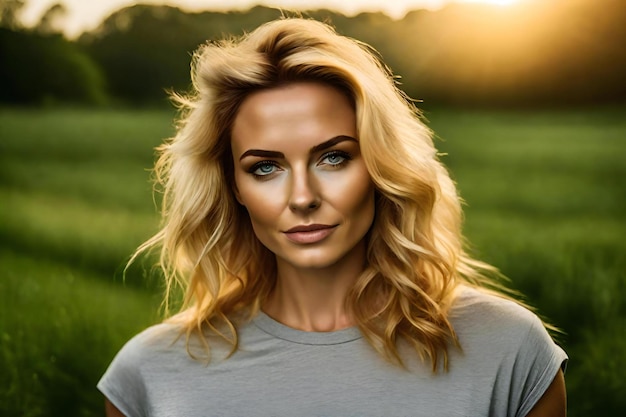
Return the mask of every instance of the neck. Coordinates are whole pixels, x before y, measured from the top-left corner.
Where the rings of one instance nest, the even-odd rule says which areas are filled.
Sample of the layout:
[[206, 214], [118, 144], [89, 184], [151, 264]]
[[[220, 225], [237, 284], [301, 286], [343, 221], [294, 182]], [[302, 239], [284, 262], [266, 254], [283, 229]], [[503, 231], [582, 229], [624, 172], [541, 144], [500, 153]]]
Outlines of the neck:
[[352, 256], [328, 267], [301, 269], [277, 259], [277, 278], [276, 285], [263, 307], [264, 312], [276, 320], [292, 328], [307, 331], [325, 332], [338, 330], [353, 326], [354, 322], [346, 302], [347, 295], [364, 269], [365, 250], [364, 246], [353, 252]]

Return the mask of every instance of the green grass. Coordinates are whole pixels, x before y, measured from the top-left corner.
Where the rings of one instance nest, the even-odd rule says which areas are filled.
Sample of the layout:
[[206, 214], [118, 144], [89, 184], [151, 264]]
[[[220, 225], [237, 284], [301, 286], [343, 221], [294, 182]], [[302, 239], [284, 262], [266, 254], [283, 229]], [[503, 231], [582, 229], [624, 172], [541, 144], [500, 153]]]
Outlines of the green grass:
[[124, 281], [123, 268], [134, 248], [156, 230], [158, 220], [152, 203], [148, 169], [152, 164], [154, 146], [171, 133], [171, 114], [164, 112], [122, 112], [5, 110], [0, 113], [0, 260], [2, 267], [0, 286], [0, 338], [0, 414], [10, 416], [95, 416], [103, 414], [103, 399], [94, 387], [112, 357], [131, 334], [156, 321], [160, 301], [155, 295], [158, 284], [143, 278], [141, 268], [132, 268]]
[[94, 392], [94, 386], [106, 368], [107, 358], [111, 358], [128, 337], [156, 319], [157, 300], [144, 291], [117, 288], [94, 274], [72, 268], [62, 264], [12, 252], [4, 248], [0, 253], [0, 262], [3, 266], [0, 294], [1, 339], [0, 360], [3, 371], [0, 375], [0, 409], [5, 416], [93, 416], [102, 414], [102, 398]]
[[[159, 283], [145, 277], [141, 264], [130, 269], [125, 281], [122, 272], [126, 261], [136, 246], [156, 231], [158, 223], [149, 182], [154, 147], [173, 133], [171, 111], [22, 110], [0, 109], [0, 374], [0, 415], [47, 416], [102, 416], [102, 397], [94, 385], [122, 343], [145, 326], [157, 321]], [[430, 110], [426, 115], [439, 138], [437, 142], [467, 204], [465, 230], [476, 255], [500, 268], [541, 314], [566, 332], [559, 339], [571, 357], [567, 375], [570, 417], [621, 415], [626, 409], [626, 281], [626, 185], [626, 123], [622, 109], [609, 109], [542, 112]]]

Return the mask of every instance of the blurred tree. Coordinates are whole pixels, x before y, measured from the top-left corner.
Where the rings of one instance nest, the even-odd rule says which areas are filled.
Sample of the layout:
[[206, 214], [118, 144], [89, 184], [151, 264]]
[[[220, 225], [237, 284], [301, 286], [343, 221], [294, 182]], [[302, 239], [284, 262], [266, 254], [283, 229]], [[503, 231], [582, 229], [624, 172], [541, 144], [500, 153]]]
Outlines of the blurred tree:
[[55, 4], [43, 13], [39, 23], [33, 28], [27, 29], [22, 26], [18, 18], [19, 12], [24, 5], [23, 0], [0, 0], [0, 62], [0, 102], [19, 104], [35, 104], [65, 102], [75, 102], [101, 104], [108, 100], [104, 90], [105, 78], [99, 67], [77, 44], [66, 39], [61, 34], [61, 29], [66, 13], [66, 8], [61, 4]]
[[[328, 10], [305, 12], [305, 16], [329, 22], [341, 33], [361, 40], [375, 47], [395, 73], [403, 89], [412, 97], [424, 100], [426, 104], [443, 104], [505, 106], [566, 105], [626, 100], [626, 49], [622, 48], [626, 40], [626, 2], [619, 0], [527, 0], [507, 7], [482, 4], [451, 4], [438, 11], [413, 11], [397, 22], [382, 13], [363, 13], [351, 18]], [[190, 87], [189, 67], [192, 53], [204, 42], [231, 34], [239, 35], [281, 15], [294, 13], [258, 6], [246, 12], [217, 12], [186, 13], [177, 8], [165, 6], [136, 5], [114, 12], [94, 31], [82, 35], [78, 42], [68, 42], [67, 48], [73, 49], [73, 66], [82, 66], [86, 79], [92, 79], [96, 90], [106, 83], [110, 95], [127, 103], [167, 103], [165, 89], [184, 91]], [[52, 34], [57, 32], [65, 14], [64, 6], [57, 4], [44, 13], [35, 31], [40, 34]], [[0, 0], [0, 10], [5, 28], [19, 25], [16, 16], [24, 2], [20, 0]], [[4, 52], [11, 50], [18, 57], [33, 47], [7, 46], [5, 41]], [[10, 63], [2, 71], [8, 71], [22, 61], [9, 62], [6, 54], [2, 61]], [[90, 56], [78, 59], [83, 50]], [[105, 76], [96, 76], [100, 67]], [[2, 91], [0, 99], [10, 94]], [[56, 79], [64, 78], [62, 70]], [[22, 77], [18, 70], [13, 76]]]
[[61, 33], [67, 16], [67, 8], [61, 3], [56, 3], [49, 7], [42, 15], [36, 29], [39, 33], [48, 34]]
[[527, 0], [516, 5], [505, 7], [474, 4], [452, 4], [436, 12], [414, 11], [393, 25], [387, 33], [396, 41], [385, 44], [386, 59], [403, 78], [405, 88], [415, 97], [424, 98], [427, 103], [449, 103], [467, 105], [497, 105], [522, 106], [578, 104], [626, 100], [626, 50], [622, 47], [626, 41], [626, 2], [619, 0]]
[[[534, 106], [541, 103], [549, 105], [626, 100], [626, 85], [622, 80], [626, 71], [623, 44], [626, 40], [626, 2], [619, 0], [601, 0], [602, 5], [588, 0], [527, 0], [508, 7], [481, 4], [452, 4], [438, 11], [413, 11], [397, 22], [380, 13], [363, 13], [351, 18], [328, 10], [304, 12], [304, 16], [332, 23], [339, 32], [371, 44], [399, 77], [402, 88], [411, 96], [431, 104]], [[113, 95], [131, 102], [165, 102], [165, 89], [186, 90], [190, 85], [189, 66], [192, 52], [207, 40], [251, 30], [262, 23], [290, 13], [259, 6], [246, 12], [214, 13], [187, 13], [172, 7], [143, 5], [122, 9], [106, 19], [98, 29], [81, 37], [80, 42], [104, 69]]]
[[167, 6], [155, 6], [137, 5], [120, 10], [109, 17], [93, 32], [84, 35], [78, 40], [105, 71], [112, 95], [132, 103], [166, 103], [166, 89], [187, 90], [190, 85], [190, 61], [192, 52], [209, 39], [220, 37], [229, 33], [241, 34], [244, 29], [250, 30], [264, 22], [279, 17], [280, 11], [264, 8], [256, 8], [247, 13], [213, 13], [209, 12], [193, 14], [184, 13], [179, 9]]
[[104, 75], [89, 56], [80, 50], [78, 46], [59, 35], [42, 35], [34, 32], [16, 31], [0, 28], [0, 84], [0, 102], [26, 104], [36, 104], [62, 102], [79, 102], [101, 104], [107, 100], [104, 91]]
[[24, 0], [0, 0], [0, 27], [12, 29], [16, 29], [22, 26], [18, 18], [18, 12], [22, 9], [25, 4]]

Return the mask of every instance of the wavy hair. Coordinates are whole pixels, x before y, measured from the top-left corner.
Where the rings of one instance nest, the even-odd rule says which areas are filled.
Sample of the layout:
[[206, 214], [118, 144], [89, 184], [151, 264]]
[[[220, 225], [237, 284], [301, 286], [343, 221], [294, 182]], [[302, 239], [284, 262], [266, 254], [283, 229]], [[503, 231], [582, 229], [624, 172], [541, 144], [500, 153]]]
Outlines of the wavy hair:
[[204, 333], [207, 329], [231, 343], [233, 353], [238, 347], [237, 325], [239, 318], [248, 319], [256, 315], [275, 283], [276, 272], [275, 257], [255, 238], [247, 212], [234, 198], [230, 130], [241, 102], [252, 92], [296, 81], [316, 81], [334, 86], [347, 94], [354, 104], [361, 153], [375, 186], [375, 218], [368, 236], [367, 266], [350, 292], [346, 301], [364, 337], [383, 357], [402, 365], [397, 343], [401, 339], [408, 341], [422, 358], [430, 361], [435, 373], [441, 360], [447, 369], [448, 348], [459, 344], [448, 315], [457, 287], [464, 283], [484, 287], [490, 283], [486, 273], [495, 269], [468, 256], [463, 248], [461, 204], [454, 183], [438, 158], [431, 132], [425, 125], [412, 101], [397, 87], [393, 74], [370, 46], [339, 34], [326, 24], [301, 18], [284, 18], [264, 24], [245, 36], [205, 44], [195, 53], [192, 66], [193, 94], [175, 97], [183, 109], [176, 135], [158, 148], [159, 156], [155, 169], [155, 177], [163, 192], [162, 229], [139, 248], [132, 259], [145, 250], [160, 247], [160, 265], [166, 277], [166, 303], [177, 285], [185, 292], [181, 312], [168, 319], [181, 325], [188, 338], [195, 334], [200, 335], [209, 355], [209, 346]]

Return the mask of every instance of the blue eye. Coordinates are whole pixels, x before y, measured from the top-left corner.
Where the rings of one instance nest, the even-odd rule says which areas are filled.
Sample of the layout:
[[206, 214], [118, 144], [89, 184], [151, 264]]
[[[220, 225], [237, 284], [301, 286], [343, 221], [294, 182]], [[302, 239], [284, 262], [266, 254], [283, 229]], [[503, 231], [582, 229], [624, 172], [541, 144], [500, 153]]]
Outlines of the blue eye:
[[336, 151], [328, 153], [323, 156], [322, 161], [325, 164], [336, 167], [340, 166], [346, 163], [350, 159], [350, 155], [344, 152]]
[[269, 161], [265, 161], [257, 163], [250, 168], [249, 172], [255, 176], [260, 177], [266, 176], [272, 174], [277, 170], [277, 166], [273, 162]]

